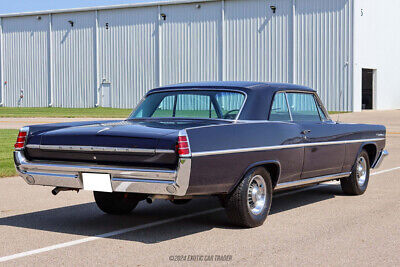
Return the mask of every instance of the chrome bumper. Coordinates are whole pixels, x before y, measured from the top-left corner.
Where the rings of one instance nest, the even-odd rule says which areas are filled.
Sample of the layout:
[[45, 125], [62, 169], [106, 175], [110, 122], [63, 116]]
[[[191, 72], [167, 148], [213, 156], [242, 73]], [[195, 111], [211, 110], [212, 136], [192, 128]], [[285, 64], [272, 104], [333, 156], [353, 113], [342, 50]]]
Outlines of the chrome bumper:
[[371, 168], [379, 168], [384, 158], [389, 155], [388, 151], [386, 150], [382, 150], [379, 154], [378, 158], [376, 160], [372, 165]]
[[87, 165], [64, 162], [34, 161], [30, 162], [26, 158], [23, 151], [14, 151], [14, 157], [15, 167], [20, 176], [30, 185], [38, 185], [60, 187], [76, 189], [83, 189], [82, 173], [103, 173], [111, 175], [111, 181], [113, 192], [121, 192], [168, 195], [185, 196], [189, 185], [191, 165], [191, 159], [180, 159], [177, 170], [153, 169], [140, 169], [124, 167], [118, 167], [102, 165]]

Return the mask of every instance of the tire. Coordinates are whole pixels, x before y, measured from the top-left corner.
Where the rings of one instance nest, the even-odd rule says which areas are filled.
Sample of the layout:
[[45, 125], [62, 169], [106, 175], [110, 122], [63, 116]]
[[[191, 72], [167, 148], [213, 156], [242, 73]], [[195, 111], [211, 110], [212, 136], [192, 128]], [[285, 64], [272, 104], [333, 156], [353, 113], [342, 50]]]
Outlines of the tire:
[[[268, 171], [261, 167], [259, 167], [249, 171], [244, 177], [238, 186], [234, 189], [232, 193], [228, 195], [224, 198], [224, 206], [231, 222], [238, 226], [250, 228], [260, 226], [264, 223], [270, 210], [272, 201], [272, 186], [271, 177]], [[264, 192], [260, 195], [255, 193], [257, 192]], [[251, 192], [251, 188], [256, 191]]]
[[171, 200], [171, 204], [172, 203], [176, 205], [183, 205], [188, 203], [193, 199], [173, 199], [175, 200]]
[[137, 195], [128, 193], [112, 192], [114, 193], [102, 192], [98, 192], [94, 191], [94, 196], [96, 203], [100, 210], [106, 213], [111, 214], [118, 215], [129, 214], [137, 205], [141, 199]]
[[360, 195], [364, 194], [368, 186], [370, 174], [370, 163], [368, 153], [363, 149], [357, 158], [356, 162], [349, 177], [340, 180], [343, 192], [349, 195]]

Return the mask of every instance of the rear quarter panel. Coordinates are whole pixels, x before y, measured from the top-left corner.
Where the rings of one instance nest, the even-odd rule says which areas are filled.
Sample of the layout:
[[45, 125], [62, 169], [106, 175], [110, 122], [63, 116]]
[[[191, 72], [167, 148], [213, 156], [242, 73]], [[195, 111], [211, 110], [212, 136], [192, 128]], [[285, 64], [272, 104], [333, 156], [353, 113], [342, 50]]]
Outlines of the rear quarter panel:
[[[281, 145], [292, 144], [297, 144], [301, 142], [300, 129], [296, 124], [279, 122], [256, 122], [252, 123], [237, 123], [226, 125], [187, 129], [192, 153], [192, 168], [189, 187], [188, 194], [207, 194], [229, 192], [241, 179], [249, 168], [255, 165], [270, 162], [275, 162], [281, 165], [280, 182], [290, 181], [299, 177], [301, 173], [303, 162], [304, 148], [297, 148], [240, 152], [228, 151], [237, 149], [258, 148]], [[215, 152], [212, 154], [206, 154], [209, 152]]]
[[376, 154], [374, 158], [370, 158], [370, 162], [371, 166], [376, 159], [380, 151], [384, 149], [386, 144], [386, 130], [385, 126], [381, 125], [357, 124], [343, 124], [341, 123], [337, 125], [342, 128], [342, 132], [346, 132], [345, 140], [366, 140], [358, 143], [350, 143], [346, 144], [346, 149], [345, 158], [342, 171], [347, 172], [351, 171], [355, 163], [356, 159], [358, 155], [366, 145], [370, 145], [375, 146], [376, 150]]

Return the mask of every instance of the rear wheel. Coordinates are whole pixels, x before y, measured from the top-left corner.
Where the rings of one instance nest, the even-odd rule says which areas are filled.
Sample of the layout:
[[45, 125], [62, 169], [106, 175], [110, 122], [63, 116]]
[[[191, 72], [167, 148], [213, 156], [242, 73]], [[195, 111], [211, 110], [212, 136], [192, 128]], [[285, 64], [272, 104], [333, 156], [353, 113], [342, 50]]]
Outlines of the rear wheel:
[[137, 205], [142, 199], [138, 196], [136, 194], [126, 193], [114, 192], [110, 193], [106, 192], [98, 192], [94, 191], [94, 196], [97, 206], [104, 212], [110, 214], [114, 214], [118, 215], [127, 214], [131, 212]]
[[360, 195], [364, 194], [367, 188], [369, 182], [370, 170], [370, 165], [368, 153], [364, 149], [358, 157], [356, 163], [353, 168], [351, 175], [349, 177], [341, 179], [341, 186], [344, 193], [351, 195]]
[[224, 204], [229, 218], [234, 224], [245, 227], [256, 227], [262, 225], [266, 219], [271, 207], [272, 199], [272, 186], [271, 177], [268, 171], [261, 167], [259, 167], [248, 172], [238, 186], [236, 187], [232, 193], [223, 198]]

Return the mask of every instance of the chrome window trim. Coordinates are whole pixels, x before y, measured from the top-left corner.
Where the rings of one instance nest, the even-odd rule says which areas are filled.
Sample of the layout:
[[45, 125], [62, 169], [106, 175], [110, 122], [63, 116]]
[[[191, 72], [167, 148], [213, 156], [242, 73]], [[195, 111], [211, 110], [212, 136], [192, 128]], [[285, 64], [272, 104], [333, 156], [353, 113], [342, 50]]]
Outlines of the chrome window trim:
[[286, 145], [268, 146], [262, 147], [244, 148], [234, 149], [220, 150], [200, 152], [192, 152], [192, 157], [197, 157], [213, 155], [229, 154], [249, 152], [254, 152], [258, 151], [271, 150], [285, 149], [305, 147], [316, 146], [322, 146], [331, 145], [344, 144], [359, 143], [371, 141], [381, 141], [386, 139], [384, 138], [377, 138], [373, 139], [362, 139], [356, 140], [336, 141], [326, 142], [308, 143], [292, 144]]
[[[217, 90], [212, 88], [177, 88], [175, 89], [169, 89], [152, 92], [145, 95], [131, 113], [128, 118], [128, 120], [141, 119], [146, 119], [146, 117], [142, 118], [131, 118], [145, 99], [150, 95], [158, 93], [170, 92], [185, 91], [215, 91], [234, 92], [239, 93], [245, 96], [245, 98], [241, 107], [235, 119], [233, 120], [223, 119], [217, 118], [213, 118], [213, 120], [227, 121], [234, 122], [238, 121], [243, 109], [247, 102], [248, 96], [246, 92], [237, 89], [221, 88], [221, 90]], [[195, 118], [176, 118], [179, 119], [197, 119]], [[170, 117], [165, 117], [169, 119], [175, 119]], [[206, 118], [196, 118], [199, 119], [208, 119]], [[151, 119], [151, 117], [147, 117], [147, 119]]]
[[[288, 111], [290, 116], [290, 122], [293, 122], [293, 118], [291, 108], [289, 104], [288, 97], [287, 98], [287, 93], [285, 92], [283, 92], [285, 97], [286, 102]], [[272, 108], [272, 103], [271, 106]], [[275, 99], [275, 96], [274, 97]]]
[[159, 149], [150, 149], [134, 148], [112, 147], [107, 147], [85, 146], [76, 146], [54, 145], [44, 145], [30, 144], [25, 147], [30, 149], [51, 150], [63, 151], [86, 152], [106, 152], [129, 153], [149, 154], [170, 153], [175, 153], [175, 150]]

